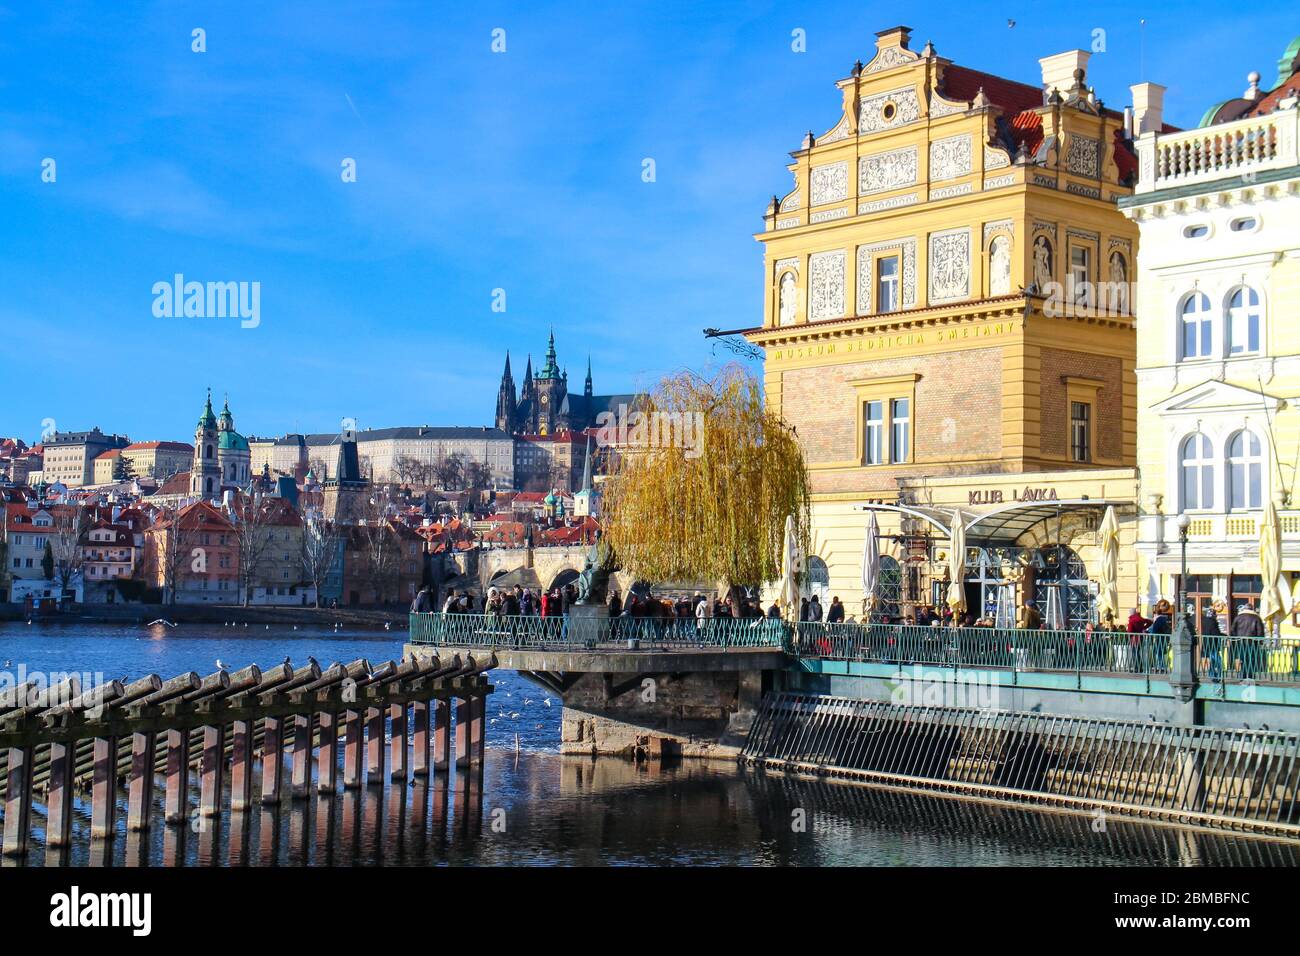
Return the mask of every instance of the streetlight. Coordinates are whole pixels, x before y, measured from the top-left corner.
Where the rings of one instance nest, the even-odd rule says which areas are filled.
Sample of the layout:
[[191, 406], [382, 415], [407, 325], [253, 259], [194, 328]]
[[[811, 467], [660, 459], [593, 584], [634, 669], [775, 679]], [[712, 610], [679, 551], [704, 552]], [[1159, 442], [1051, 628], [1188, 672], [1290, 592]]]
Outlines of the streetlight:
[[1181, 617], [1186, 612], [1187, 576], [1188, 572], [1187, 565], [1187, 547], [1191, 518], [1184, 512], [1180, 512], [1176, 520], [1181, 546], [1181, 564], [1178, 595], [1178, 612]]

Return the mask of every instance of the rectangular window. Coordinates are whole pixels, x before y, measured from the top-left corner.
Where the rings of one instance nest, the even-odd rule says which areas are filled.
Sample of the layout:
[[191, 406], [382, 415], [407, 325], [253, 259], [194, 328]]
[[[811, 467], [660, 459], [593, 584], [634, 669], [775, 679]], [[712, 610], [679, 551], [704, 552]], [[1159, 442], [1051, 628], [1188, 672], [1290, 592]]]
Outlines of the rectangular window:
[[893, 399], [891, 403], [891, 447], [890, 452], [891, 462], [900, 463], [909, 461], [910, 451], [910, 399]]
[[880, 257], [877, 261], [877, 312], [882, 313], [895, 311], [898, 307], [899, 260], [897, 256]]
[[1091, 304], [1090, 264], [1090, 250], [1086, 247], [1072, 246], [1070, 250], [1070, 274], [1071, 288], [1070, 293], [1072, 302], [1076, 305], [1087, 306]]
[[1091, 404], [1083, 402], [1071, 402], [1071, 458], [1077, 462], [1091, 462]]
[[883, 401], [869, 401], [864, 404], [864, 464], [871, 465], [883, 463]]

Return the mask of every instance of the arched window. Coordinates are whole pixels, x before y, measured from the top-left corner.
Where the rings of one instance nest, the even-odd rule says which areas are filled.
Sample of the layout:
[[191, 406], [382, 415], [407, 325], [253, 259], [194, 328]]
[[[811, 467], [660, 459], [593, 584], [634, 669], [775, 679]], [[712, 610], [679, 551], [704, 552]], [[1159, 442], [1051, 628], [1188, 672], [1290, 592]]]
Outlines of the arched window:
[[1229, 296], [1226, 321], [1227, 329], [1227, 354], [1231, 356], [1257, 353], [1260, 348], [1260, 330], [1262, 314], [1258, 293], [1250, 287], [1240, 287]]
[[1209, 299], [1204, 293], [1194, 292], [1185, 299], [1181, 308], [1181, 323], [1180, 358], [1185, 360], [1207, 358], [1212, 355], [1212, 318]]
[[829, 569], [824, 560], [817, 556], [811, 555], [806, 558], [806, 572], [807, 590], [809, 598], [816, 595], [824, 610], [829, 604]]
[[1207, 436], [1198, 432], [1183, 441], [1180, 457], [1182, 499], [1181, 506], [1183, 510], [1208, 510], [1213, 508], [1214, 494], [1214, 466], [1211, 443]]
[[1262, 446], [1258, 437], [1248, 430], [1243, 430], [1234, 434], [1229, 440], [1227, 447], [1228, 481], [1228, 510], [1252, 510], [1262, 508], [1263, 490], [1263, 463]]

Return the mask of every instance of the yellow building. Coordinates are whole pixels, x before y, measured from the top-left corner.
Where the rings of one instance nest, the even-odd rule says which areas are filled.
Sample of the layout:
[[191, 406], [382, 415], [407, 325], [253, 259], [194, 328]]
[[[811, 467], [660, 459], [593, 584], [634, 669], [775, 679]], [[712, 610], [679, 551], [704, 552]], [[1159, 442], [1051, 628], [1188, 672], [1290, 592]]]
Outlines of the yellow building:
[[[1143, 603], [1177, 598], [1183, 554], [1179, 517], [1185, 515], [1188, 604], [1199, 620], [1217, 598], [1234, 614], [1241, 605], [1257, 605], [1262, 585], [1258, 543], [1263, 506], [1271, 499], [1281, 514], [1283, 592], [1293, 596], [1300, 573], [1300, 514], [1295, 497], [1300, 457], [1300, 337], [1295, 318], [1300, 306], [1300, 44], [1298, 37], [1283, 52], [1271, 90], [1252, 72], [1244, 95], [1210, 108], [1199, 128], [1186, 131], [1143, 129], [1137, 142], [1141, 179], [1135, 194], [1120, 205], [1140, 228], [1142, 247], [1137, 277], [1140, 500], [1142, 510], [1139, 541]], [[1294, 614], [1284, 622], [1284, 633], [1300, 633]]]
[[94, 459], [94, 485], [113, 483], [119, 456], [130, 462], [130, 473], [137, 477], [152, 477], [161, 481], [189, 470], [193, 455], [193, 446], [185, 443], [162, 441], [151, 441], [134, 443], [102, 453]]
[[931, 47], [911, 51], [907, 27], [879, 33], [875, 55], [840, 82], [842, 110], [825, 135], [807, 136], [789, 166], [796, 184], [784, 198], [773, 197], [765, 219], [765, 321], [744, 334], [766, 350], [765, 383], [769, 402], [798, 432], [813, 484], [812, 586], [860, 608], [864, 536], [870, 511], [878, 513], [887, 612], [903, 616], [916, 604], [942, 603], [946, 545], [956, 511], [967, 535], [966, 594], [970, 611], [1006, 622], [1022, 599], [1038, 604], [1051, 625], [1080, 624], [1089, 618], [1097, 574], [1096, 531], [1106, 505], [1114, 504], [1121, 523], [1120, 599], [1125, 609], [1136, 598], [1138, 573], [1133, 561], [1137, 395], [1134, 371], [1135, 335], [1127, 293], [1138, 231], [1115, 207], [1130, 192], [1136, 166], [1119, 113], [1104, 109], [1084, 81], [1088, 52], [1073, 51], [1042, 59], [1042, 85], [1014, 82], [952, 64]]

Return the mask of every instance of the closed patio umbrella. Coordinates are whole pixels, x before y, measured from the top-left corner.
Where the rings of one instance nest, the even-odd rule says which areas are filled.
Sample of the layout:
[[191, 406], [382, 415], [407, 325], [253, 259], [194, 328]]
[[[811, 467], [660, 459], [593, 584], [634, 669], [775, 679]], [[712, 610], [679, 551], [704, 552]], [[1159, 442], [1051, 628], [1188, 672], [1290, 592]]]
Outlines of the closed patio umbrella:
[[778, 588], [778, 596], [783, 615], [792, 621], [798, 616], [799, 590], [796, 576], [800, 565], [798, 550], [798, 543], [793, 515], [788, 515], [786, 520], [781, 561], [781, 575]]
[[1288, 606], [1278, 584], [1281, 570], [1281, 542], [1280, 523], [1274, 503], [1269, 500], [1260, 523], [1259, 538], [1259, 557], [1262, 579], [1262, 589], [1259, 612], [1268, 633], [1273, 633], [1275, 624], [1288, 612]]
[[1113, 505], [1106, 508], [1099, 530], [1099, 541], [1101, 553], [1101, 560], [1098, 577], [1099, 589], [1096, 606], [1099, 621], [1114, 621], [1119, 619], [1118, 574], [1119, 532], [1117, 516]]
[[870, 511], [864, 544], [862, 571], [863, 599], [863, 611], [864, 619], [868, 617], [877, 606], [877, 589], [880, 570], [880, 560], [877, 516], [875, 511]]
[[966, 544], [963, 519], [959, 510], [953, 510], [952, 515], [951, 535], [949, 546], [949, 570], [950, 582], [946, 598], [948, 605], [956, 617], [966, 611], [964, 584]]

